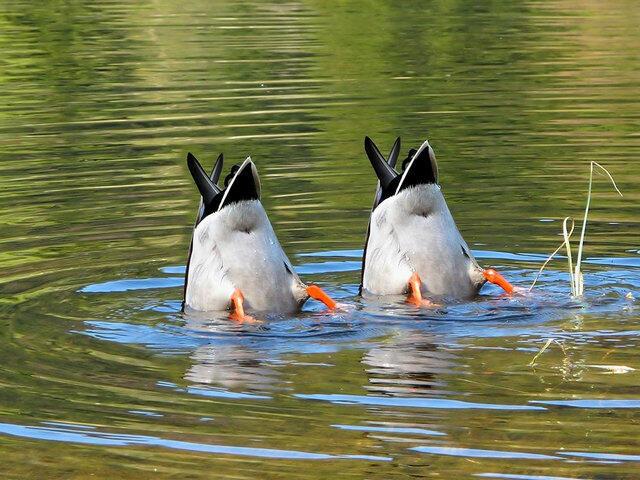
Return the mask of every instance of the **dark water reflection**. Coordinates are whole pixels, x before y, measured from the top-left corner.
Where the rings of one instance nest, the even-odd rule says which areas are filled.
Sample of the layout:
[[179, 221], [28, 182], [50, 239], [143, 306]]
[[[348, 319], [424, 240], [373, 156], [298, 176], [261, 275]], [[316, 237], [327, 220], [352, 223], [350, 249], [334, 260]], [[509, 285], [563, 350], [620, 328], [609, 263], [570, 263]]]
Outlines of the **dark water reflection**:
[[[470, 1], [402, 2], [173, 2], [30, 3], [14, 0], [0, 6], [0, 326], [0, 447], [6, 478], [418, 478], [433, 476], [526, 479], [634, 478], [639, 467], [640, 259], [638, 212], [640, 78], [637, 59], [640, 15], [636, 2], [507, 2], [479, 4]], [[526, 290], [547, 255], [557, 246], [564, 215], [581, 216], [590, 160], [607, 165], [625, 196], [621, 199], [597, 179], [586, 246], [586, 296], [571, 300], [563, 259], [553, 262], [531, 294], [507, 298], [489, 285], [475, 301], [418, 311], [397, 299], [357, 298], [362, 242], [375, 183], [360, 143], [365, 134], [386, 148], [399, 133], [406, 150], [428, 136], [438, 155], [444, 191], [461, 230], [481, 263], [498, 267], [518, 286]], [[269, 317], [260, 325], [238, 325], [225, 319], [180, 314], [183, 268], [197, 199], [183, 161], [187, 149], [210, 163], [220, 151], [237, 161], [250, 154], [261, 172], [265, 205], [283, 244], [303, 278], [320, 284], [345, 306], [333, 315], [311, 302], [298, 317]]]

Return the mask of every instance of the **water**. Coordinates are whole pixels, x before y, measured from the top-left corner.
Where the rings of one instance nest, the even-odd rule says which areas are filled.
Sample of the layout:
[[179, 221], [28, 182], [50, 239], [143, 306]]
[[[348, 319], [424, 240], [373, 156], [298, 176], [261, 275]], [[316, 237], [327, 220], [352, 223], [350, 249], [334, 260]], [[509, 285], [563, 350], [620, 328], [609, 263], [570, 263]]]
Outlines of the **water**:
[[[0, 448], [4, 478], [420, 478], [424, 477], [522, 479], [635, 478], [640, 466], [640, 314], [639, 192], [640, 14], [636, 2], [500, 2], [482, 5], [470, 1], [249, 3], [245, 2], [28, 2], [14, 0], [0, 6], [0, 365]], [[405, 150], [428, 136], [438, 156], [444, 191], [462, 232], [482, 264], [498, 267], [516, 286], [528, 287], [547, 254], [555, 249], [564, 215], [581, 216], [591, 160], [607, 165], [625, 196], [620, 199], [602, 177], [597, 177], [586, 249], [586, 298], [571, 300], [563, 260], [552, 264], [531, 296], [508, 298], [489, 285], [475, 301], [419, 311], [398, 301], [376, 302], [357, 298], [361, 249], [375, 182], [362, 148], [362, 136], [369, 135], [386, 151], [400, 134]], [[236, 162], [251, 154], [261, 173], [264, 202], [280, 239], [304, 280], [318, 282], [346, 307], [334, 315], [312, 302], [296, 317], [269, 317], [263, 324], [245, 325], [180, 313], [182, 275], [197, 199], [183, 159], [189, 150], [210, 165], [220, 151]], [[548, 349], [530, 363], [550, 338]]]

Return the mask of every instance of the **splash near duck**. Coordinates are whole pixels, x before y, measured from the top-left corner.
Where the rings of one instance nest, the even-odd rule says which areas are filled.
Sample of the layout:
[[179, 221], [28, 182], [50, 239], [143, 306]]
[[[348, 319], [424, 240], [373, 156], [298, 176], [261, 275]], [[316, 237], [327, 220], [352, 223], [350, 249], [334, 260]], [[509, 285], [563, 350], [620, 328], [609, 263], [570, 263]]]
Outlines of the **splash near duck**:
[[298, 311], [310, 297], [318, 299], [331, 309], [336, 306], [335, 302], [316, 285], [305, 285], [294, 271], [291, 263], [282, 249], [267, 215], [260, 201], [261, 187], [257, 169], [250, 157], [239, 165], [234, 165], [222, 189], [217, 184], [222, 170], [223, 156], [219, 156], [210, 176], [190, 152], [187, 157], [187, 165], [201, 196], [190, 249], [185, 281], [183, 310], [210, 311], [231, 310], [231, 317], [238, 320], [250, 320], [247, 310], [274, 313], [286, 313]]
[[403, 171], [399, 174], [395, 168], [400, 150], [400, 138], [396, 139], [387, 160], [370, 138], [366, 137], [364, 143], [365, 151], [379, 181], [375, 196], [365, 245], [360, 292], [376, 295], [399, 295], [408, 294], [408, 300], [417, 305], [428, 305], [432, 303], [423, 296], [432, 296], [456, 299], [468, 299], [474, 297], [487, 281], [499, 285], [508, 293], [513, 293], [513, 286], [500, 274], [492, 269], [484, 269], [478, 264], [456, 225], [440, 188], [435, 153], [427, 140], [417, 150], [411, 149], [403, 164]]

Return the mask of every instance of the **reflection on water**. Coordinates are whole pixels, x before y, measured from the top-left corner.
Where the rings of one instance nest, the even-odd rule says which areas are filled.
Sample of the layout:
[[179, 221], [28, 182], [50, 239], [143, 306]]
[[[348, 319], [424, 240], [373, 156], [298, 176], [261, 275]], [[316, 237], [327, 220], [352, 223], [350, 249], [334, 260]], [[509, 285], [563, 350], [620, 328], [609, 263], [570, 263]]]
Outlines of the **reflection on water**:
[[20, 426], [9, 424], [0, 424], [0, 432], [8, 435], [45, 440], [74, 443], [108, 446], [121, 446], [138, 445], [160, 447], [197, 452], [242, 456], [305, 460], [322, 460], [343, 458], [376, 461], [389, 461], [391, 458], [359, 455], [341, 455], [341, 456], [294, 451], [255, 448], [235, 447], [170, 440], [155, 437], [125, 434], [118, 434], [95, 431], [90, 427], [68, 424], [67, 428], [55, 427]]
[[[205, 313], [180, 314], [178, 298], [151, 309], [164, 313], [166, 321], [157, 325], [91, 321], [79, 333], [104, 341], [129, 345], [140, 344], [165, 354], [186, 354], [188, 363], [176, 382], [158, 381], [156, 386], [193, 398], [269, 405], [275, 402], [284, 417], [299, 418], [299, 412], [319, 403], [351, 410], [360, 407], [365, 411], [337, 414], [347, 420], [321, 427], [365, 434], [373, 446], [364, 450], [366, 458], [376, 460], [374, 445], [382, 443], [390, 458], [415, 453], [442, 457], [574, 463], [581, 455], [592, 463], [633, 462], [635, 454], [587, 454], [563, 451], [564, 445], [530, 443], [531, 452], [505, 444], [503, 449], [445, 446], [457, 437], [459, 428], [469, 429], [475, 423], [508, 421], [524, 431], [552, 421], [545, 418], [562, 414], [553, 407], [571, 407], [580, 411], [636, 411], [640, 406], [639, 398], [596, 398], [563, 399], [553, 394], [557, 381], [582, 384], [605, 374], [628, 374], [636, 371], [631, 366], [594, 364], [588, 345], [602, 346], [626, 340], [625, 348], [637, 348], [637, 326], [632, 322], [615, 330], [587, 327], [588, 318], [604, 317], [626, 322], [634, 318], [635, 302], [627, 293], [640, 290], [634, 271], [605, 270], [588, 278], [589, 290], [583, 301], [571, 300], [566, 294], [566, 279], [561, 272], [549, 271], [542, 279], [537, 293], [505, 297], [490, 286], [478, 300], [420, 310], [403, 303], [401, 299], [357, 299], [357, 284], [328, 285], [328, 289], [339, 288], [345, 309], [331, 314], [312, 308], [295, 317], [275, 316], [265, 318], [262, 324], [239, 324]], [[301, 267], [310, 275], [327, 276], [344, 269], [334, 267], [334, 263], [351, 264], [361, 251], [310, 252], [299, 256]], [[149, 290], [159, 293], [167, 288], [163, 277], [158, 277], [154, 288], [152, 279], [138, 283], [130, 279], [85, 286], [78, 292], [90, 295], [112, 295]], [[525, 286], [536, 270], [521, 266], [543, 262], [542, 256], [484, 251], [482, 257], [510, 261], [504, 270], [517, 285]], [[512, 385], [510, 369], [499, 369], [501, 355], [520, 372], [535, 372], [526, 379], [539, 381], [548, 393], [534, 398], [526, 394], [526, 386]], [[553, 339], [548, 354], [558, 358], [544, 374], [536, 372], [543, 360], [531, 361], [547, 339]], [[121, 314], [123, 320], [135, 316], [140, 307], [132, 305]], [[160, 267], [162, 275], [181, 273], [182, 267]], [[347, 376], [334, 373], [346, 362], [352, 367]], [[473, 417], [452, 418], [453, 412], [473, 412]], [[206, 446], [197, 451], [215, 451], [222, 446]], [[328, 256], [342, 260], [334, 262], [317, 262]], [[396, 444], [407, 446], [399, 454]], [[593, 264], [606, 263], [595, 257]], [[543, 417], [523, 418], [534, 413]], [[219, 450], [236, 454], [236, 449]], [[179, 295], [179, 287], [169, 290]], [[425, 436], [433, 443], [425, 445]], [[165, 445], [154, 440], [151, 445]]]
[[444, 385], [437, 380], [443, 375], [453, 373], [457, 358], [449, 352], [440, 350], [438, 345], [436, 336], [410, 330], [401, 330], [389, 340], [368, 350], [361, 361], [366, 365], [370, 383], [368, 390], [374, 393], [402, 396], [407, 395], [414, 395], [423, 393], [435, 395], [450, 394]]
[[277, 382], [277, 372], [270, 368], [266, 361], [259, 357], [259, 352], [246, 347], [230, 346], [218, 346], [208, 345], [197, 348], [191, 356], [192, 365], [185, 375], [185, 380], [196, 383], [219, 385], [230, 390], [242, 391], [251, 388], [261, 391], [268, 390], [269, 386]]
[[[633, 478], [638, 468], [640, 248], [638, 244], [639, 116], [639, 11], [635, 1], [473, 2], [469, 0], [336, 2], [93, 2], [37, 3], [14, 0], [0, 8], [0, 220], [0, 441], [4, 475], [11, 478], [212, 478], [418, 478], [432, 476], [527, 479]], [[557, 246], [564, 215], [581, 216], [590, 160], [607, 165], [625, 196], [621, 200], [597, 177], [585, 251], [586, 297], [570, 299], [564, 258], [553, 262], [531, 294], [508, 298], [489, 285], [476, 300], [420, 311], [396, 299], [358, 299], [360, 257], [375, 180], [361, 147], [364, 134], [388, 144], [401, 134], [404, 151], [428, 138], [437, 151], [444, 194], [478, 261], [501, 269], [515, 285], [527, 289], [546, 256]], [[260, 325], [239, 325], [222, 318], [180, 314], [183, 270], [197, 198], [183, 161], [187, 150], [210, 161], [221, 151], [234, 162], [251, 155], [260, 170], [265, 205], [280, 239], [302, 276], [321, 285], [345, 307], [332, 314], [310, 301], [299, 316], [270, 316]]]

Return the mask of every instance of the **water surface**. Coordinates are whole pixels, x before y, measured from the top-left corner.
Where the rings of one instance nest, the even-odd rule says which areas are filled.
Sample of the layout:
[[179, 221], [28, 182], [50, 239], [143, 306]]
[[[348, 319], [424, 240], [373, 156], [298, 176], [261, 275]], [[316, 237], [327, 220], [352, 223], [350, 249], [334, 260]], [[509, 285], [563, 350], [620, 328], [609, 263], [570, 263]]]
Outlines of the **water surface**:
[[[425, 477], [519, 479], [633, 478], [640, 467], [640, 259], [638, 203], [640, 132], [640, 12], [635, 2], [498, 2], [482, 5], [470, 1], [398, 2], [100, 2], [34, 3], [14, 0], [0, 6], [0, 434], [3, 475], [8, 478], [417, 478]], [[420, 311], [396, 300], [378, 301], [357, 297], [360, 258], [375, 181], [361, 144], [368, 134], [386, 151], [400, 134], [405, 150], [428, 137], [438, 156], [442, 187], [462, 233], [482, 264], [498, 268], [516, 285], [526, 290], [547, 255], [557, 247], [563, 217], [582, 215], [590, 160], [607, 165], [625, 196], [619, 198], [600, 176], [596, 182], [586, 247], [586, 296], [570, 299], [564, 260], [552, 263], [530, 295], [507, 298], [488, 285], [477, 300]], [[251, 155], [261, 173], [264, 202], [282, 244], [305, 281], [318, 283], [345, 306], [333, 315], [311, 301], [297, 317], [270, 316], [258, 325], [237, 325], [225, 319], [180, 314], [183, 270], [198, 199], [183, 160], [189, 150], [209, 165], [221, 150], [233, 162]]]

